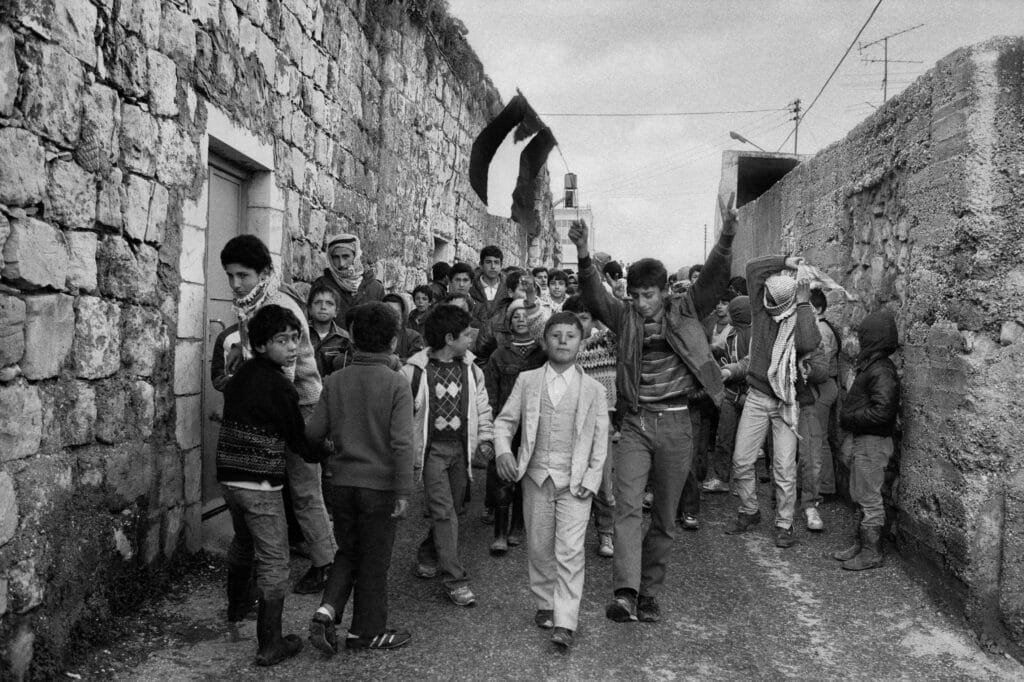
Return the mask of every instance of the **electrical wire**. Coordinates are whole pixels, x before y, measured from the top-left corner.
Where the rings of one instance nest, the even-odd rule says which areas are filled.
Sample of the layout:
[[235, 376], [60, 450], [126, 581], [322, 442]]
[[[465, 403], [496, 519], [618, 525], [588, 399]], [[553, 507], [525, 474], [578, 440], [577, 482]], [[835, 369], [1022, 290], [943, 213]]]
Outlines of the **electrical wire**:
[[539, 114], [543, 117], [604, 118], [626, 118], [649, 117], [672, 117], [703, 116], [758, 113], [780, 111], [780, 109], [751, 109], [749, 110], [690, 111], [678, 112], [646, 112], [600, 113], [596, 112], [582, 113], [574, 113], [564, 112]]
[[[842, 56], [810, 104], [797, 119], [797, 125], [802, 122], [821, 96], [842, 64], [853, 48], [859, 38], [870, 22], [884, 0], [877, 0], [876, 4]], [[794, 128], [787, 136], [779, 146], [777, 152], [782, 150], [781, 149], [795, 132], [798, 126], [794, 126]]]

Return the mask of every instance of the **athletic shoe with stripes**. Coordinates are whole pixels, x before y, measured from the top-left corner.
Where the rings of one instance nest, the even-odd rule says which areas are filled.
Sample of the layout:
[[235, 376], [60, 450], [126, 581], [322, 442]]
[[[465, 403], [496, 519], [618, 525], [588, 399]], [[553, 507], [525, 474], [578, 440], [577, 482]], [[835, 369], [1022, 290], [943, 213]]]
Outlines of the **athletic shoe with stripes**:
[[411, 639], [411, 634], [405, 631], [393, 630], [386, 630], [386, 631], [372, 637], [363, 637], [355, 636], [350, 634], [346, 640], [346, 648], [351, 649], [369, 649], [378, 650], [399, 648], [407, 644]]

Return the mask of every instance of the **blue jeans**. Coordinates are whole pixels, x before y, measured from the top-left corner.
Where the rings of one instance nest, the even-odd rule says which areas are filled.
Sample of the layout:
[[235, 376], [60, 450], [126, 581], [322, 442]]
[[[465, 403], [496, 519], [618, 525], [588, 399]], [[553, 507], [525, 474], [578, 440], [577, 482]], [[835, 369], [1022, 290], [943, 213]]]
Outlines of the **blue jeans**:
[[424, 459], [423, 478], [432, 525], [431, 530], [419, 547], [418, 562], [427, 565], [437, 565], [440, 569], [443, 582], [449, 590], [468, 584], [468, 573], [459, 559], [458, 546], [459, 525], [456, 507], [462, 505], [468, 483], [468, 477], [465, 446], [458, 442], [437, 442], [432, 444]]
[[783, 420], [779, 411], [781, 403], [778, 399], [751, 387], [744, 405], [737, 431], [733, 462], [733, 483], [740, 497], [740, 513], [753, 514], [759, 510], [757, 498], [754, 466], [770, 427], [773, 438], [772, 469], [776, 491], [776, 501], [777, 507], [775, 525], [787, 529], [792, 527], [796, 496], [796, 454], [797, 436]]
[[331, 605], [337, 614], [342, 613], [350, 595], [354, 592], [353, 614], [350, 632], [361, 637], [373, 637], [384, 632], [387, 624], [388, 600], [388, 576], [397, 522], [391, 515], [395, 506], [395, 495], [393, 491], [382, 491], [350, 486], [326, 485], [325, 500], [331, 511], [334, 522], [334, 535], [338, 548], [322, 599], [322, 603]]
[[[641, 408], [640, 412], [627, 414], [623, 421], [620, 441], [615, 464], [615, 491], [613, 581], [613, 590], [631, 589], [642, 595], [656, 596], [664, 582], [667, 560], [675, 538], [675, 517], [682, 490], [690, 469], [692, 454], [692, 431], [690, 414], [686, 409], [662, 412]], [[649, 478], [655, 495], [651, 523], [646, 535], [642, 534], [642, 501]]]
[[828, 422], [831, 409], [838, 396], [838, 388], [834, 380], [830, 379], [817, 387], [817, 398], [814, 403], [801, 408], [798, 429], [800, 434], [799, 455], [799, 470], [802, 493], [801, 504], [802, 508], [816, 507], [821, 501], [821, 491], [822, 472], [825, 466], [832, 467], [832, 457], [828, 437]]
[[885, 522], [885, 509], [881, 491], [885, 480], [885, 471], [894, 451], [893, 438], [866, 434], [852, 436], [852, 456], [850, 470], [850, 493], [853, 500], [860, 508], [863, 514], [861, 525], [865, 527], [883, 527]]
[[289, 548], [286, 519], [281, 491], [260, 491], [237, 488], [222, 485], [223, 496], [231, 517], [235, 535], [228, 549], [228, 563], [250, 567], [255, 562], [257, 588], [261, 599], [285, 598], [289, 591]]

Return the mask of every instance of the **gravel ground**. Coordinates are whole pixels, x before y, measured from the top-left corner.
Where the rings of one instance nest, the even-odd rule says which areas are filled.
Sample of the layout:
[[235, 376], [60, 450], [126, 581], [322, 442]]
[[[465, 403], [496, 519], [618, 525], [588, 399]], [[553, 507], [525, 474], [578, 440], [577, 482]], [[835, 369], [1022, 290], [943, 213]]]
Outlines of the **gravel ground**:
[[[929, 597], [925, 587], [911, 579], [891, 547], [884, 568], [853, 574], [841, 570], [826, 554], [848, 540], [852, 512], [843, 502], [827, 502], [821, 509], [827, 531], [812, 535], [798, 525], [799, 545], [785, 551], [773, 547], [766, 485], [760, 489], [766, 522], [746, 536], [725, 536], [722, 532], [737, 506], [732, 495], [705, 496], [701, 530], [679, 534], [662, 600], [663, 622], [656, 624], [616, 624], [604, 618], [604, 607], [610, 596], [611, 563], [596, 556], [596, 535], [588, 536], [587, 577], [575, 648], [568, 654], [557, 653], [531, 621], [535, 609], [528, 589], [525, 546], [514, 549], [504, 558], [491, 558], [486, 551], [492, 529], [480, 523], [482, 481], [475, 482], [473, 503], [463, 518], [463, 552], [479, 604], [465, 610], [449, 603], [438, 580], [419, 580], [412, 575], [415, 547], [427, 526], [418, 501], [400, 527], [391, 570], [391, 626], [410, 630], [415, 638], [405, 649], [377, 652], [342, 652], [328, 660], [307, 644], [299, 656], [270, 669], [258, 669], [252, 662], [256, 647], [254, 621], [246, 621], [235, 635], [229, 632], [224, 619], [223, 570], [215, 559], [157, 602], [141, 610], [129, 625], [134, 635], [95, 652], [67, 674], [81, 679], [154, 680], [299, 679], [303, 680], [460, 679], [630, 680], [823, 678], [907, 680], [1024, 679], [1024, 667], [1002, 654], [985, 652], [961, 620]], [[319, 597], [292, 595], [286, 603], [285, 628], [304, 637]], [[296, 579], [309, 563], [297, 558], [291, 568]]]

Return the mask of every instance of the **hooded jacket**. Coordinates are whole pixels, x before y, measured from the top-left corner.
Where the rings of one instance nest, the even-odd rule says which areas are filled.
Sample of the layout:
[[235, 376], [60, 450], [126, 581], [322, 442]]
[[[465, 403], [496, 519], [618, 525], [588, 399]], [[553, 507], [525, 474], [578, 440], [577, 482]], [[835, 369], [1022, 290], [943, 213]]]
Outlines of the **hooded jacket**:
[[858, 329], [861, 350], [857, 360], [858, 372], [843, 404], [840, 414], [840, 421], [843, 428], [856, 435], [866, 434], [889, 437], [893, 435], [897, 419], [900, 390], [900, 382], [895, 365], [889, 357], [898, 347], [898, 335], [895, 319], [891, 312], [882, 310], [868, 315], [861, 323]]

